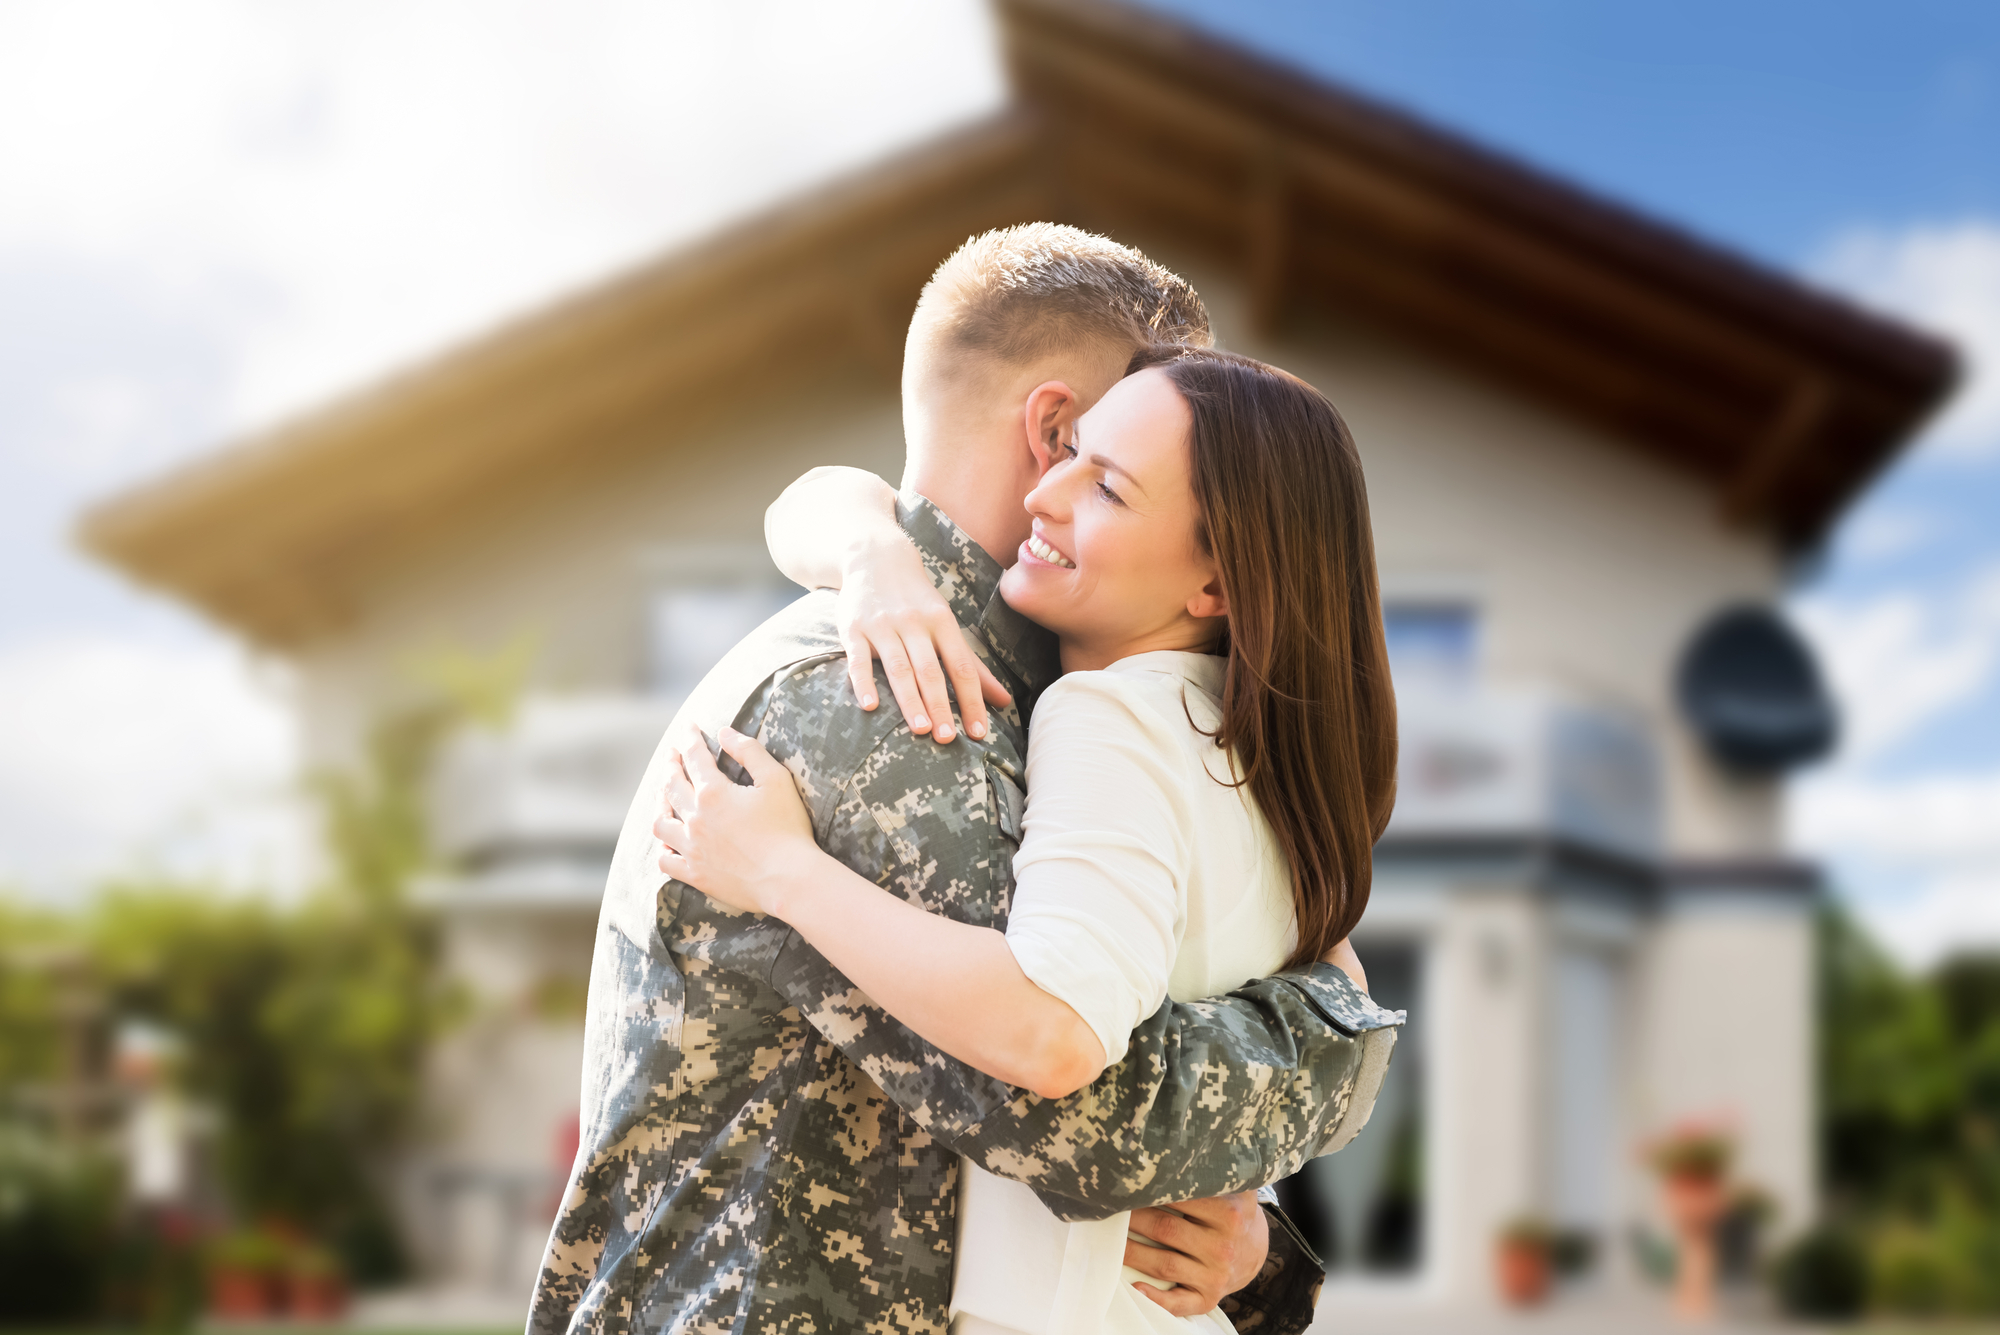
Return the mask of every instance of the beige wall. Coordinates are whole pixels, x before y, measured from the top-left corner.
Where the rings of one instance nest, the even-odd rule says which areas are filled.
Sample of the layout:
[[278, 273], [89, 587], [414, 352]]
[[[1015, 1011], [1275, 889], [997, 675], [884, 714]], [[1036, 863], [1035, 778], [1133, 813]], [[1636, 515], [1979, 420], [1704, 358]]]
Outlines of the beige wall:
[[1430, 1223], [1431, 1281], [1453, 1303], [1478, 1302], [1490, 1296], [1491, 1239], [1510, 1218], [1546, 1210], [1546, 1154], [1540, 1129], [1547, 1117], [1546, 991], [1549, 969], [1545, 902], [1525, 888], [1484, 887], [1455, 899], [1432, 940], [1427, 998], [1435, 1008], [1432, 1023], [1436, 1162], [1435, 1218]]
[[1740, 1124], [1739, 1175], [1773, 1195], [1779, 1204], [1778, 1231], [1789, 1235], [1811, 1221], [1817, 1208], [1813, 1144], [1814, 970], [1813, 919], [1796, 904], [1747, 894], [1700, 896], [1672, 906], [1647, 935], [1638, 980], [1638, 1085], [1635, 1094], [1645, 1130], [1655, 1134], [1680, 1118], [1726, 1116]]
[[788, 481], [816, 463], [849, 463], [896, 477], [901, 471], [902, 441], [897, 393], [880, 375], [856, 372], [783, 387], [725, 420], [675, 440], [671, 424], [663, 424], [660, 443], [627, 449], [613, 467], [594, 468], [551, 488], [491, 501], [452, 523], [420, 554], [364, 583], [353, 629], [310, 649], [296, 660], [307, 753], [320, 760], [345, 758], [369, 716], [410, 685], [412, 662], [440, 648], [486, 652], [526, 633], [539, 645], [530, 685], [557, 690], [631, 690], [641, 685], [645, 604], [661, 547], [703, 548], [747, 560], [779, 581], [760, 552], [762, 511]]

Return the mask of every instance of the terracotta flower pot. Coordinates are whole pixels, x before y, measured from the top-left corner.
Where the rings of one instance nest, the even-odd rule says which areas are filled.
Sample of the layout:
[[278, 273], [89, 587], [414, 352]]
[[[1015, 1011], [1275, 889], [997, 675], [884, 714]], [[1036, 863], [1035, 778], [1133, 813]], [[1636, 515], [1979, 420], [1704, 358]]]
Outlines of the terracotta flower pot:
[[1720, 1176], [1682, 1174], [1665, 1177], [1663, 1187], [1667, 1211], [1676, 1227], [1710, 1228], [1719, 1220], [1727, 1205], [1727, 1196]]
[[272, 1286], [268, 1276], [262, 1271], [224, 1264], [213, 1267], [209, 1275], [209, 1304], [211, 1316], [227, 1320], [261, 1320], [273, 1315]]
[[1524, 1308], [1540, 1304], [1548, 1297], [1553, 1272], [1547, 1247], [1529, 1241], [1503, 1238], [1496, 1247], [1496, 1275], [1502, 1298], [1511, 1306]]
[[1663, 1178], [1664, 1206], [1677, 1235], [1678, 1249], [1673, 1307], [1676, 1315], [1686, 1320], [1708, 1320], [1715, 1312], [1716, 1265], [1715, 1228], [1727, 1207], [1727, 1196], [1720, 1175], [1698, 1174], [1675, 1174]]
[[348, 1304], [348, 1293], [342, 1278], [334, 1273], [295, 1273], [288, 1276], [286, 1288], [286, 1313], [294, 1319], [309, 1321], [335, 1321], [345, 1314]]

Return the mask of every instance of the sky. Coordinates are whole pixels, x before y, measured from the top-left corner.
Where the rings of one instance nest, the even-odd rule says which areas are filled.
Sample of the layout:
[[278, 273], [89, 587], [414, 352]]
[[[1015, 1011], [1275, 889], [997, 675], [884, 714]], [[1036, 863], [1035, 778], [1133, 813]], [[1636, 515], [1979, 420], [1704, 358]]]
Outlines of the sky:
[[[212, 870], [246, 882], [300, 874], [285, 793], [295, 763], [282, 664], [254, 661], [183, 609], [129, 588], [73, 551], [68, 535], [79, 507], [800, 188], [1000, 106], [1005, 90], [979, 0], [682, 2], [287, 0], [0, 0], [0, 880], [59, 895], [118, 869]], [[1157, 0], [1167, 8], [1728, 246], [1955, 338], [1972, 366], [1958, 401], [1852, 511], [1791, 599], [1846, 707], [1842, 751], [1795, 785], [1790, 831], [1891, 946], [1915, 963], [1965, 941], [2000, 941], [2000, 149], [2000, 7], [1989, 4], [1542, 0]]]

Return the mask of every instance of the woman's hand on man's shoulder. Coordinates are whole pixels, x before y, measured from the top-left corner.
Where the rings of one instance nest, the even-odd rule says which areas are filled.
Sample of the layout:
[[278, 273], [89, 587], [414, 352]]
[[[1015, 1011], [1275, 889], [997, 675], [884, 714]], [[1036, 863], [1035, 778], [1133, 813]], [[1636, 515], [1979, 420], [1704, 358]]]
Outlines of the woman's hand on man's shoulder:
[[878, 706], [873, 662], [879, 658], [896, 704], [914, 734], [928, 733], [941, 744], [956, 738], [950, 695], [955, 693], [966, 733], [977, 740], [986, 737], [989, 726], [986, 706], [1010, 704], [1012, 696], [970, 646], [946, 599], [933, 585], [913, 544], [904, 540], [870, 544], [849, 557], [836, 604], [836, 631], [848, 658], [848, 678], [864, 711]]

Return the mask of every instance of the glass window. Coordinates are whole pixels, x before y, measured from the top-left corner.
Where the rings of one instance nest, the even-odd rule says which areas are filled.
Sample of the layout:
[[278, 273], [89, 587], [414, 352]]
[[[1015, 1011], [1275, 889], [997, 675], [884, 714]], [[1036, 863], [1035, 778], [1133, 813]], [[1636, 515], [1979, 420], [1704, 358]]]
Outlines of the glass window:
[[661, 589], [652, 596], [648, 629], [648, 689], [656, 694], [675, 699], [684, 698], [737, 642], [798, 595], [797, 589], [755, 583], [731, 585], [691, 585]]
[[1396, 685], [1463, 685], [1471, 679], [1476, 665], [1478, 620], [1474, 608], [1464, 604], [1419, 602], [1391, 602], [1384, 605], [1385, 640]]
[[1410, 1012], [1368, 1125], [1339, 1153], [1309, 1161], [1299, 1173], [1276, 1184], [1282, 1206], [1334, 1274], [1388, 1276], [1413, 1274], [1422, 1268], [1426, 1197], [1424, 1157], [1425, 1113], [1423, 1036], [1418, 999], [1424, 957], [1418, 943], [1359, 940], [1357, 946], [1367, 971], [1372, 997], [1383, 1006]]

